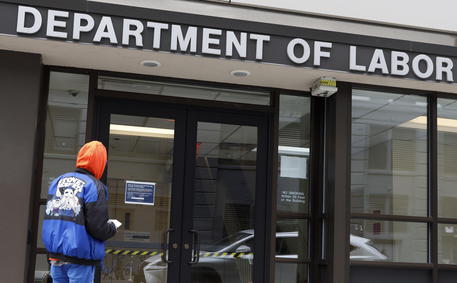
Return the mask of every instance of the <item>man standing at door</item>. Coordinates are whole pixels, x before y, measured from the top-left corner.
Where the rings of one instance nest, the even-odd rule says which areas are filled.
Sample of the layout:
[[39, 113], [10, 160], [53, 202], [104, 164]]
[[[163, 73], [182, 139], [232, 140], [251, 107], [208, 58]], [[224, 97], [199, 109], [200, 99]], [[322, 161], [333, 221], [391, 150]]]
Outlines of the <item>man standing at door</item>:
[[75, 171], [64, 174], [55, 179], [49, 187], [47, 203], [42, 232], [42, 239], [49, 254], [49, 259], [51, 263], [51, 275], [54, 283], [93, 283], [95, 267], [103, 260], [105, 252], [104, 241], [114, 236], [121, 223], [114, 219], [108, 219], [108, 189], [100, 180], [104, 172], [107, 160], [107, 151], [103, 144], [97, 141], [93, 141], [84, 145], [78, 153]]

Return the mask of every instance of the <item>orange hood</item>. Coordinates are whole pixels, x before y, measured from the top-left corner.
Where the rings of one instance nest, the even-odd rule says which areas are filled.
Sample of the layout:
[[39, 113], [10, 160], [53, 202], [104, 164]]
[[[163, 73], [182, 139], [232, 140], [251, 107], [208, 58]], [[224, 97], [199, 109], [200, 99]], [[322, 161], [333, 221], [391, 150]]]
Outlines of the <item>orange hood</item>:
[[86, 143], [80, 150], [77, 157], [76, 166], [78, 168], [82, 168], [90, 172], [99, 180], [102, 176], [106, 165], [107, 157], [107, 152], [105, 146], [101, 142], [95, 141], [91, 141], [93, 142]]

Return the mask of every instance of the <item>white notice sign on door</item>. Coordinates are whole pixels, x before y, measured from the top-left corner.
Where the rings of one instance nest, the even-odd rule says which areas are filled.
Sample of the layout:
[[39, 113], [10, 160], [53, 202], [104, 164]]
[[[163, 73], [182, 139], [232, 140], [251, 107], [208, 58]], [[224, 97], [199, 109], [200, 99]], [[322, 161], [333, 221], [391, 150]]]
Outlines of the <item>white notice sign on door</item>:
[[306, 179], [307, 177], [307, 158], [305, 157], [285, 156], [281, 156], [280, 169], [280, 177], [285, 177], [302, 179]]

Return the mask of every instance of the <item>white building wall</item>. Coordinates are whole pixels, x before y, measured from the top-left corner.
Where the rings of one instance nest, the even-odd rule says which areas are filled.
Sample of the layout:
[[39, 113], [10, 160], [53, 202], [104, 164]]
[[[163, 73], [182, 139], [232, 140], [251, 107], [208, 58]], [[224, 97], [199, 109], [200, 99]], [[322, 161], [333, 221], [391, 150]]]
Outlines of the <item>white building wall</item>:
[[[259, 0], [205, 1], [161, 0], [93, 0], [93, 2], [99, 2], [187, 13], [267, 23], [323, 30], [356, 34], [446, 45], [457, 46], [457, 17], [453, 16], [452, 9], [447, 10], [442, 8], [444, 4], [436, 4], [440, 2], [450, 3], [448, 7], [457, 8], [457, 1], [447, 0], [440, 0], [428, 3], [424, 0], [415, 1], [411, 0], [398, 1], [399, 8], [392, 8], [393, 0], [381, 1], [341, 0], [326, 0], [324, 5], [322, 1], [274, 0]], [[398, 21], [395, 21], [396, 9], [402, 12], [397, 14]], [[354, 2], [367, 2], [362, 5], [358, 5]], [[409, 11], [414, 2], [414, 12]], [[253, 7], [262, 7], [266, 9], [253, 9]], [[232, 3], [231, 6], [220, 2]], [[427, 5], [421, 5], [417, 3], [427, 3]], [[288, 13], [284, 10], [290, 11], [295, 13]], [[341, 3], [336, 6], [332, 3]], [[355, 10], [351, 7], [360, 7]], [[318, 15], [327, 17], [316, 17]], [[316, 9], [321, 6], [321, 10]], [[425, 24], [430, 21], [430, 25]], [[440, 21], [443, 25], [439, 26]]]
[[454, 0], [439, 0], [435, 1], [421, 0], [404, 0], [400, 1], [394, 0], [373, 1], [359, 0], [343, 0], [309, 1], [287, 0], [278, 1], [276, 0], [232, 0], [227, 2], [234, 4], [253, 6], [312, 14], [339, 18], [404, 26], [456, 33], [457, 31], [457, 17], [455, 17], [455, 11], [457, 7], [457, 2]]

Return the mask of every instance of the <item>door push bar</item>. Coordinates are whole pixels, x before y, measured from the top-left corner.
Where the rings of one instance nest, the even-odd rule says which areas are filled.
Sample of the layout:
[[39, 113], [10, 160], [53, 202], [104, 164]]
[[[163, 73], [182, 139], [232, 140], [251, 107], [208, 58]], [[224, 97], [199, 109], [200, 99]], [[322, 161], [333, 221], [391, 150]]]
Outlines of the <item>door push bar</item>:
[[171, 232], [174, 232], [174, 229], [171, 228], [167, 230], [163, 233], [163, 236], [162, 247], [163, 251], [161, 257], [162, 261], [166, 263], [170, 264], [174, 261], [169, 260], [167, 255], [169, 254], [169, 247], [170, 245], [168, 241], [169, 240], [169, 236]]
[[196, 264], [199, 262], [200, 256], [200, 248], [199, 235], [198, 231], [194, 230], [189, 230], [190, 233], [192, 233], [192, 237], [193, 241], [192, 246], [192, 256], [191, 261], [188, 262], [188, 264], [192, 264], [190, 265]]

